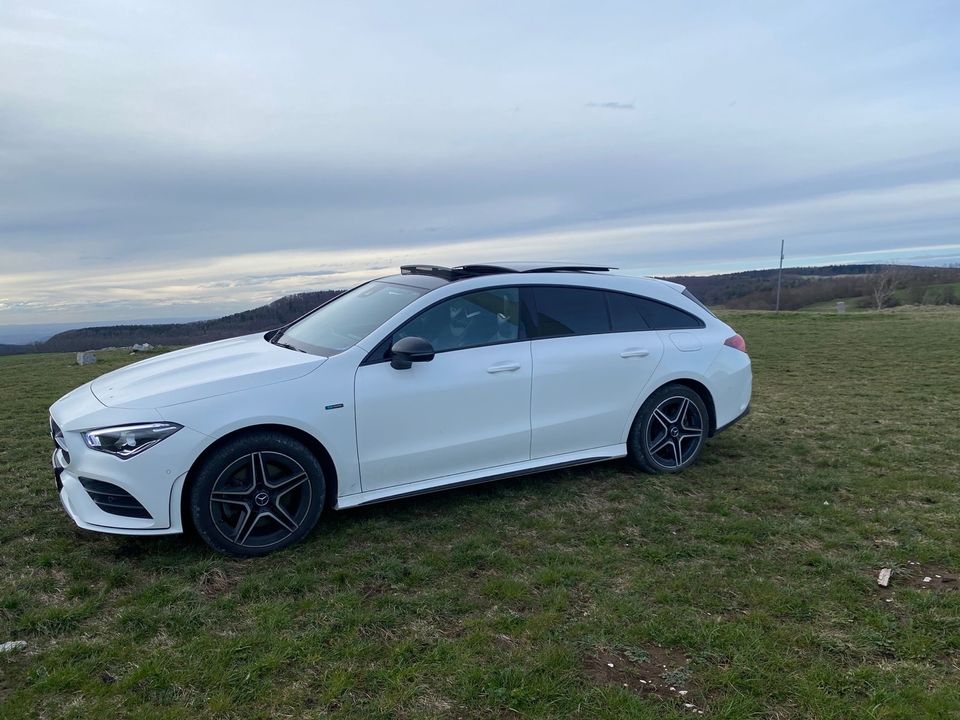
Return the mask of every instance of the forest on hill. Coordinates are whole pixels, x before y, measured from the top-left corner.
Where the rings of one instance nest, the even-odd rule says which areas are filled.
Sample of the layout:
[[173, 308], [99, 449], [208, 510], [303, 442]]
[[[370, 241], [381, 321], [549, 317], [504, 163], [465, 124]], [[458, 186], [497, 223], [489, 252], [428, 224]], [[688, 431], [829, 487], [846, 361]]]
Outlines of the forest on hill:
[[[892, 290], [882, 303], [885, 308], [898, 304], [957, 304], [958, 296], [952, 285], [960, 282], [960, 268], [888, 265], [835, 265], [818, 267], [784, 268], [780, 304], [782, 310], [797, 310], [819, 303], [837, 300], [851, 300], [864, 307], [875, 307], [874, 292], [880, 279], [888, 281]], [[778, 270], [771, 269], [707, 276], [675, 276], [666, 279], [685, 285], [705, 304], [733, 309], [766, 310], [775, 308]]]

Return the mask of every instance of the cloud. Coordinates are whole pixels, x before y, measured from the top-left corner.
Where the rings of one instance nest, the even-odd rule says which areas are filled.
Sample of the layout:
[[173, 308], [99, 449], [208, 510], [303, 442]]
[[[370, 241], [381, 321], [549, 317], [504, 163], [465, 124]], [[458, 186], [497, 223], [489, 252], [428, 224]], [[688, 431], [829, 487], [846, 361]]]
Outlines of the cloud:
[[[866, 14], [842, 3], [824, 9], [748, 3], [722, 12], [706, 1], [691, 10], [613, 1], [600, 12], [535, 1], [495, 12], [468, 4], [362, 2], [323, 7], [293, 0], [281, 10], [219, 1], [181, 5], [139, 1], [108, 7], [92, 1], [13, 2], [0, 7], [0, 298], [0, 323], [147, 315], [238, 309], [304, 288], [339, 287], [410, 261], [458, 262], [516, 257], [596, 260], [655, 273], [766, 265], [782, 236], [794, 258], [878, 257], [913, 248], [948, 246], [958, 241], [960, 163], [956, 12], [880, 2]], [[583, 112], [584, 97], [635, 99], [587, 103], [587, 107], [634, 112]]]
[[587, 107], [596, 108], [618, 110], [632, 110], [636, 109], [635, 103], [612, 102], [592, 102], [587, 103]]

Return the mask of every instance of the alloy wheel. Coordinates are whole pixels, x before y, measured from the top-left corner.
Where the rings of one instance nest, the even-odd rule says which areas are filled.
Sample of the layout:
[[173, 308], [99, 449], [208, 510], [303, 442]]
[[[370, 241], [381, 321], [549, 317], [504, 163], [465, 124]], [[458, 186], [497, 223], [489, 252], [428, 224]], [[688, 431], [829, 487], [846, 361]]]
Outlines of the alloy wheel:
[[307, 517], [313, 501], [311, 484], [307, 472], [301, 464], [286, 454], [272, 451], [260, 451], [241, 456], [227, 466], [218, 477], [209, 496], [210, 515], [216, 529], [228, 540], [242, 547], [263, 548], [283, 542], [298, 529]]
[[651, 414], [647, 424], [645, 439], [647, 450], [651, 459], [663, 469], [672, 470], [680, 467], [689, 459], [695, 456], [704, 436], [704, 419], [697, 405], [688, 398], [680, 395], [667, 398], [659, 403]]

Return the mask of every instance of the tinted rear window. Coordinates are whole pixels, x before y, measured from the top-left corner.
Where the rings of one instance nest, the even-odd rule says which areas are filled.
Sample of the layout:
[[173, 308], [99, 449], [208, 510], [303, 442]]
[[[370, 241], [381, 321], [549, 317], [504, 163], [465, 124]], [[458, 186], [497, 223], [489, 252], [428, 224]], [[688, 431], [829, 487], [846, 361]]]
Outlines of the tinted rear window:
[[691, 292], [687, 289], [684, 289], [682, 293], [683, 295], [694, 302], [703, 309], [715, 317], [715, 314], [702, 302]]
[[534, 291], [537, 312], [536, 323], [538, 337], [553, 337], [575, 335], [584, 335], [610, 332], [610, 325], [605, 298], [603, 291], [580, 288], [548, 287], [536, 287]]
[[608, 293], [614, 332], [627, 332], [654, 329], [658, 330], [703, 328], [704, 324], [700, 319], [680, 309], [665, 303], [645, 298], [618, 293]]

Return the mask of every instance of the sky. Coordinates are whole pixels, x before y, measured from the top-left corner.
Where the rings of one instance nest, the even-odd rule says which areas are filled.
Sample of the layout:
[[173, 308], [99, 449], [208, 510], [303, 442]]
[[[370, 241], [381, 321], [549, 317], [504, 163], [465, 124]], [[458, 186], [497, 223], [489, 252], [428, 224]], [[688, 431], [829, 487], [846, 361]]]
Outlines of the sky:
[[786, 241], [787, 265], [893, 261], [937, 264], [960, 259], [960, 2], [617, 2], [511, 1], [299, 2], [7, 0], [0, 5], [0, 325], [216, 315], [258, 305], [294, 291], [348, 287], [412, 261], [451, 265], [519, 258], [604, 263], [646, 274], [695, 274], [776, 266], [781, 238]]

